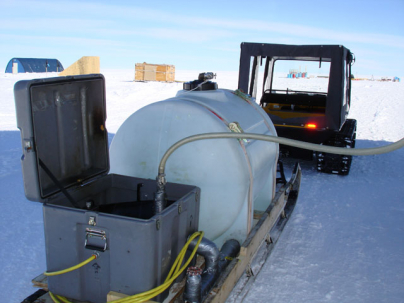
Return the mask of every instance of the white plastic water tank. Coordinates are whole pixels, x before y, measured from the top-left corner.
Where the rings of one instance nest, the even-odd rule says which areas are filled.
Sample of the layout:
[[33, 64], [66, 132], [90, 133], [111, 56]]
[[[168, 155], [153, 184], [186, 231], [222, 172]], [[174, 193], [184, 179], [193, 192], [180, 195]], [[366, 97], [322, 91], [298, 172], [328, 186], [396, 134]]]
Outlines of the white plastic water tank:
[[[201, 204], [199, 222], [199, 229], [205, 231], [205, 236], [220, 246], [225, 241], [233, 237], [243, 243], [252, 226], [254, 210], [262, 211], [266, 209], [274, 195], [278, 152], [278, 144], [253, 140], [218, 139], [193, 142], [179, 148], [168, 160], [166, 168], [166, 178], [168, 182], [196, 185], [201, 188]], [[110, 149], [110, 172], [124, 175], [156, 179], [159, 162], [166, 150], [176, 142], [188, 136], [196, 134], [214, 132], [231, 132], [229, 124], [236, 121], [244, 132], [263, 134], [276, 135], [275, 129], [267, 114], [251, 99], [242, 98], [233, 91], [221, 89], [204, 91], [179, 91], [176, 97], [148, 105], [131, 115], [121, 126], [114, 137]]]

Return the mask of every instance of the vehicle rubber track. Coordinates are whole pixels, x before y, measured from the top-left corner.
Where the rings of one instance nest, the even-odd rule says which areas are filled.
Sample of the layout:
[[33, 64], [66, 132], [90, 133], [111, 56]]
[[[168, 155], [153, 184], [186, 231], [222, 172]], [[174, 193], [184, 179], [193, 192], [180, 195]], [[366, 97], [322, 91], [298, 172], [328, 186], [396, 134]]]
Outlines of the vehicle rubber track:
[[[316, 152], [317, 162], [317, 170], [321, 172], [343, 175], [348, 175], [349, 173], [352, 161], [352, 156], [338, 155], [320, 152]], [[342, 128], [342, 129], [325, 142], [324, 145], [339, 147], [353, 148], [355, 147], [356, 135], [357, 121], [353, 119], [347, 119]]]

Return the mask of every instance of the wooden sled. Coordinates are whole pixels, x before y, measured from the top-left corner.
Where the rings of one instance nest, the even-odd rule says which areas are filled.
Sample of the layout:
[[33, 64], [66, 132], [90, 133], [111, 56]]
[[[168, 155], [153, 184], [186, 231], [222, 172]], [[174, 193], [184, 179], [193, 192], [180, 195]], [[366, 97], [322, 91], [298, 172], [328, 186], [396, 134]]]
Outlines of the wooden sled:
[[[258, 220], [247, 238], [241, 246], [240, 254], [237, 258], [233, 259], [221, 274], [208, 294], [203, 300], [204, 303], [221, 303], [226, 301], [230, 294], [232, 299], [239, 300], [243, 298], [246, 294], [250, 285], [273, 249], [296, 204], [300, 187], [301, 177], [301, 169], [298, 163], [296, 164], [291, 177], [289, 181], [278, 190], [274, 198], [265, 212], [255, 213], [253, 218]], [[185, 286], [185, 278], [180, 282], [172, 285], [168, 296], [163, 303], [175, 303], [182, 302], [182, 296]], [[40, 288], [47, 291], [47, 279], [45, 275], [40, 275], [32, 280], [34, 287]], [[36, 299], [29, 301], [23, 301], [23, 303], [53, 303], [53, 301], [47, 292]], [[107, 302], [126, 297], [126, 295], [114, 292], [109, 292]], [[202, 257], [198, 256], [196, 266], [203, 266], [204, 261]], [[68, 300], [74, 303], [87, 303], [74, 300]]]

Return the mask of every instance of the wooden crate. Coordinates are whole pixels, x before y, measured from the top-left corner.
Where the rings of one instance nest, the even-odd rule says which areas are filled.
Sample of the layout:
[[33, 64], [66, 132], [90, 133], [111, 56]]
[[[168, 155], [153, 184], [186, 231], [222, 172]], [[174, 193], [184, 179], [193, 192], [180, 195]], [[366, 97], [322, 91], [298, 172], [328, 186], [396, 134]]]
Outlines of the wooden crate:
[[171, 82], [175, 82], [175, 65], [157, 64], [149, 64], [145, 62], [143, 63], [137, 63], [135, 66], [135, 81], [154, 81]]

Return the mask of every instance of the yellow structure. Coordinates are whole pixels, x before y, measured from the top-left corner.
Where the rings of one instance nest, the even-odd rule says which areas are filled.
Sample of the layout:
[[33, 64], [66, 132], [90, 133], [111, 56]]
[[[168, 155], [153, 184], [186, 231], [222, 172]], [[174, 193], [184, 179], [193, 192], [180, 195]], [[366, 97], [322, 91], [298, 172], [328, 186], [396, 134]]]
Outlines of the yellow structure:
[[79, 60], [75, 62], [59, 74], [61, 76], [67, 76], [78, 75], [89, 74], [100, 73], [100, 58], [97, 56], [84, 56], [79, 59]]
[[149, 64], [145, 62], [143, 63], [137, 63], [135, 66], [135, 81], [154, 81], [171, 82], [175, 82], [175, 65], [157, 64]]

